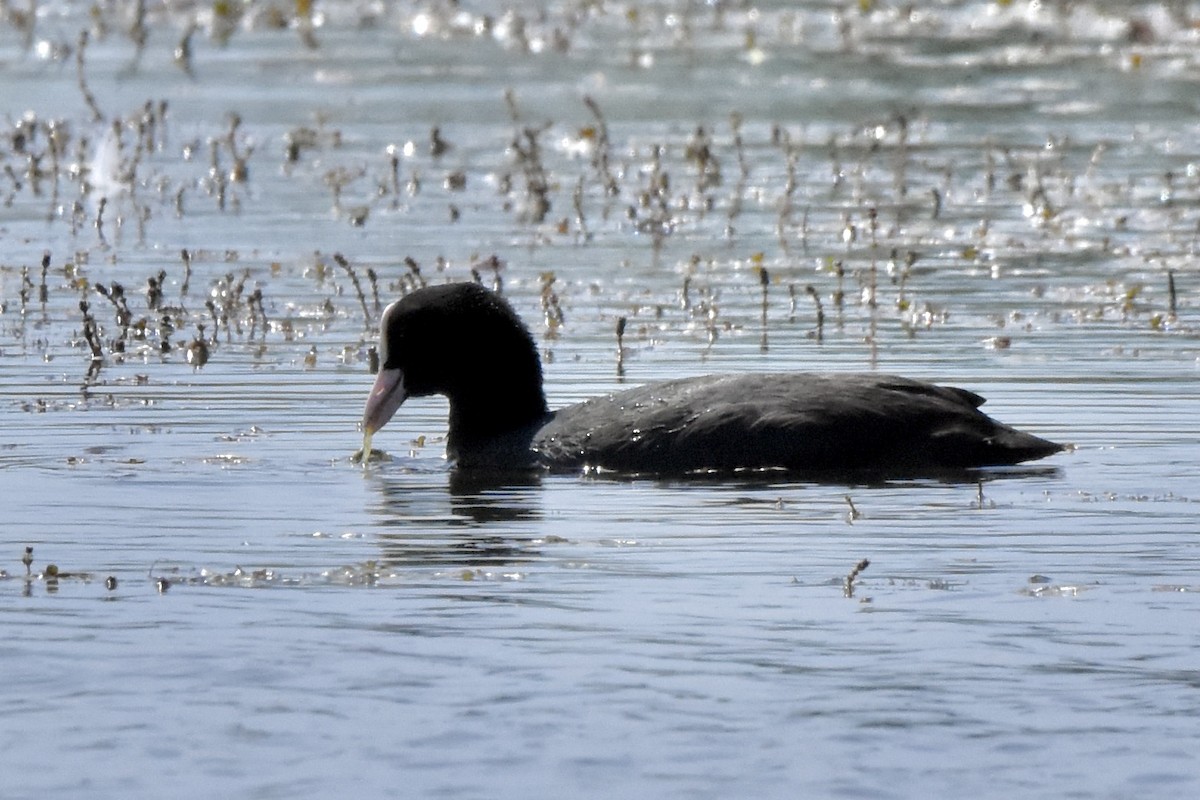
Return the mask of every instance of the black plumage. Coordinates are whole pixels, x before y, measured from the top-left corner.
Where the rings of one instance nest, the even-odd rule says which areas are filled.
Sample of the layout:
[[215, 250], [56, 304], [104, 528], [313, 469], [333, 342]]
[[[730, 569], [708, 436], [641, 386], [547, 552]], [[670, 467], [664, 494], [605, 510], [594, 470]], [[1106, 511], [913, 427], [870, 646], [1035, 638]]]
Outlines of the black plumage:
[[551, 411], [547, 408], [536, 344], [506, 300], [475, 283], [460, 283], [421, 289], [390, 305], [383, 315], [380, 342], [381, 370], [363, 416], [367, 442], [408, 396], [445, 395], [451, 404], [446, 454], [461, 468], [520, 469], [604, 469], [630, 473], [677, 474], [708, 470], [782, 469], [796, 472], [904, 475], [1019, 463], [1060, 452], [1063, 446], [999, 423], [977, 409], [985, 400], [972, 392], [895, 376], [870, 373], [761, 373], [712, 375], [653, 383]]

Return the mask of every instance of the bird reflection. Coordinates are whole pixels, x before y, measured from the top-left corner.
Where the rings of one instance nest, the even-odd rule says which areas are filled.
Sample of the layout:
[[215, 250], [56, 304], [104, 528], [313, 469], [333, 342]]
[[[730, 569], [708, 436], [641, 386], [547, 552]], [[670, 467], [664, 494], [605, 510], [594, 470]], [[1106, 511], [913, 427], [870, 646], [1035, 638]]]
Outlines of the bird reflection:
[[532, 471], [500, 473], [473, 471], [440, 471], [436, 472], [391, 472], [372, 476], [381, 500], [374, 512], [378, 525], [385, 529], [379, 536], [384, 561], [392, 566], [496, 568], [540, 559], [541, 533], [535, 529], [542, 517], [540, 493], [543, 475]]
[[526, 470], [515, 472], [499, 472], [487, 470], [452, 470], [449, 474], [449, 489], [452, 508], [461, 515], [479, 524], [487, 523], [540, 520], [540, 491], [543, 479], [543, 472], [539, 470]]

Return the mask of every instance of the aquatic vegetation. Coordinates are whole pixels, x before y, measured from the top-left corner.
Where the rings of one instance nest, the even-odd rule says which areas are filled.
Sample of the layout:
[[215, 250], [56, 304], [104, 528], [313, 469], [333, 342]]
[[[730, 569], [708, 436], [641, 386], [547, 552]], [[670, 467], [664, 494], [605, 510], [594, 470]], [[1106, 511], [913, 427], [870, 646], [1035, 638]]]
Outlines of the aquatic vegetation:
[[[1141, 5], [1123, 11], [1084, 3], [1068, 9], [996, 4], [982, 17], [967, 5], [903, 10], [872, 2], [841, 10], [649, 5], [628, 13], [600, 5], [584, 15], [556, 5], [533, 17], [516, 7], [488, 16], [453, 6], [246, 3], [167, 7], [117, 1], [94, 8], [76, 35], [54, 32], [43, 18], [9, 9], [2, 22], [36, 60], [62, 66], [71, 103], [9, 110], [0, 139], [0, 201], [16, 215], [15, 236], [33, 242], [43, 257], [0, 264], [0, 315], [17, 314], [0, 332], [0, 348], [48, 360], [73, 353], [84, 385], [103, 383], [105, 368], [177, 361], [201, 370], [229, 353], [259, 364], [271, 359], [314, 371], [371, 365], [372, 330], [383, 299], [435, 281], [472, 277], [541, 307], [547, 360], [596, 323], [618, 328], [617, 377], [628, 367], [629, 347], [692, 346], [702, 360], [750, 335], [764, 357], [808, 342], [876, 364], [887, 350], [969, 329], [980, 351], [995, 359], [1028, 357], [1044, 332], [1111, 327], [1191, 340], [1189, 262], [1200, 244], [1194, 209], [1200, 201], [1200, 157], [1183, 146], [1093, 129], [1049, 87], [1026, 83], [1023, 70], [1058, 60], [1119, 75], [1136, 53], [1143, 74], [1184, 58], [1192, 29], [1186, 18]], [[218, 53], [291, 36], [299, 59], [284, 81], [335, 80], [355, 61], [333, 45], [349, 32], [399, 30], [418, 48], [448, 47], [481, 63], [567, 70], [576, 58], [661, 75], [665, 92], [684, 95], [677, 76], [696, 75], [695, 52], [736, 61], [735, 77], [779, 88], [797, 64], [814, 75], [874, 61], [908, 72], [943, 63], [912, 34], [925, 26], [1012, 74], [994, 82], [996, 120], [1028, 94], [1057, 110], [1037, 136], [1001, 125], [984, 134], [965, 122], [934, 80], [905, 106], [869, 106], [851, 126], [781, 107], [766, 108], [734, 86], [712, 86], [714, 101], [685, 126], [664, 126], [595, 80], [570, 100], [551, 104], [516, 82], [485, 112], [429, 118], [399, 113], [386, 126], [363, 120], [355, 107], [295, 107], [269, 119], [251, 104], [181, 105], [180, 98], [209, 90]], [[180, 71], [161, 96], [131, 102], [117, 87], [162, 62]], [[628, 277], [605, 283], [589, 274], [587, 264], [614, 258]], [[327, 258], [292, 244], [297, 235], [336, 240]], [[396, 245], [394, 230], [437, 231]], [[994, 296], [1004, 297], [1005, 313], [979, 310]], [[677, 275], [670, 293], [654, 287], [663, 272]], [[817, 77], [804, 96], [829, 99]], [[992, 111], [965, 99], [963, 116]], [[1070, 277], [1083, 262], [1094, 279]], [[347, 226], [374, 238], [345, 238]], [[291, 233], [268, 233], [281, 218]]]
[[870, 566], [870, 559], [861, 559], [846, 576], [843, 581], [843, 593], [845, 597], [850, 598], [854, 597], [855, 586], [855, 582], [861, 574], [864, 571]]
[[[21, 560], [24, 567], [24, 573], [20, 575], [11, 575], [0, 568], [0, 583], [6, 580], [20, 580], [23, 596], [31, 596], [35, 584], [39, 584], [47, 594], [56, 594], [60, 589], [63, 582], [87, 584], [95, 578], [94, 573], [83, 571], [70, 571], [64, 570], [54, 563], [49, 563], [39, 571], [32, 570], [34, 546], [26, 545]], [[115, 577], [109, 576], [105, 581], [106, 589], [113, 590], [117, 586]]]
[[[371, 588], [397, 587], [410, 584], [414, 577], [412, 565], [371, 560], [360, 563], [313, 570], [284, 570], [267, 567], [248, 570], [238, 566], [226, 570], [156, 561], [141, 575], [119, 578], [114, 575], [104, 576], [102, 584], [110, 599], [133, 593], [150, 591], [162, 595], [177, 587], [226, 589], [309, 588], [328, 586]], [[48, 594], [56, 594], [70, 586], [88, 587], [98, 579], [98, 573], [91, 571], [65, 570], [51, 562], [40, 570], [33, 570], [33, 546], [26, 546], [22, 559], [25, 569], [24, 574], [12, 575], [0, 569], [0, 588], [7, 581], [17, 582], [23, 595], [30, 596], [36, 587]], [[422, 575], [423, 579], [455, 581], [521, 581], [525, 573], [512, 569], [503, 570], [485, 567], [436, 570]], [[535, 545], [545, 545], [550, 540], [539, 540]]]

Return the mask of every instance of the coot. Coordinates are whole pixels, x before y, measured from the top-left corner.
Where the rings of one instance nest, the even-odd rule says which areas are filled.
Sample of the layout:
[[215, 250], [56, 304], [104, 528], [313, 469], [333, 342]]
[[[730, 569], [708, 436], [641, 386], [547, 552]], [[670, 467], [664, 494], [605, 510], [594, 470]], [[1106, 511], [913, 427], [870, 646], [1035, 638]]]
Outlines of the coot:
[[778, 469], [808, 473], [863, 473], [901, 475], [1017, 463], [1054, 454], [1064, 447], [997, 422], [978, 410], [984, 399], [970, 391], [881, 374], [758, 373], [702, 376], [654, 383], [550, 411], [543, 391], [541, 366], [534, 339], [505, 299], [476, 283], [457, 283], [419, 289], [391, 304], [382, 315], [379, 353], [381, 366], [363, 416], [364, 458], [369, 457], [371, 436], [383, 427], [407, 398], [443, 394], [450, 402], [447, 456], [460, 468], [525, 469], [600, 469], [634, 473], [677, 474], [699, 471]]

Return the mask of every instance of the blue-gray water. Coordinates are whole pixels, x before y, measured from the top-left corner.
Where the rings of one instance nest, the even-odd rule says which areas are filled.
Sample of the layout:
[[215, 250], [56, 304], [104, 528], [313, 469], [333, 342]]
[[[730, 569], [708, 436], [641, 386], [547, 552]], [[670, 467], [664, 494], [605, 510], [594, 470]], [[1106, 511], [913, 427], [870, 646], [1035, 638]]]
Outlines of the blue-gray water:
[[[9, 4], [0, 23], [0, 571], [0, 758], [3, 796], [289, 797], [354, 792], [418, 797], [1189, 796], [1200, 788], [1198, 392], [1195, 252], [1200, 221], [1199, 8], [1195, 3], [1013, 3], [548, 4], [541, 10], [387, 3], [315, 3], [311, 47], [291, 4], [156, 5], [114, 4], [39, 3], [32, 23]], [[737, 370], [883, 370], [948, 382], [983, 393], [993, 416], [1076, 448], [1024, 470], [983, 474], [980, 481], [836, 485], [779, 478], [651, 481], [556, 475], [498, 487], [464, 483], [441, 462], [445, 403], [412, 400], [374, 440], [392, 458], [365, 470], [354, 462], [376, 310], [368, 268], [384, 303], [415, 281], [410, 256], [427, 282], [497, 278], [539, 339], [552, 405], [660, 377]], [[95, 321], [100, 357], [93, 367], [81, 298]], [[127, 297], [129, 331], [110, 298], [117, 282]], [[620, 375], [614, 325], [628, 318]], [[157, 309], [146, 284], [166, 273]], [[432, 127], [452, 147], [430, 153]], [[844, 579], [868, 558], [848, 598]]]

